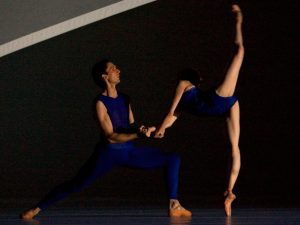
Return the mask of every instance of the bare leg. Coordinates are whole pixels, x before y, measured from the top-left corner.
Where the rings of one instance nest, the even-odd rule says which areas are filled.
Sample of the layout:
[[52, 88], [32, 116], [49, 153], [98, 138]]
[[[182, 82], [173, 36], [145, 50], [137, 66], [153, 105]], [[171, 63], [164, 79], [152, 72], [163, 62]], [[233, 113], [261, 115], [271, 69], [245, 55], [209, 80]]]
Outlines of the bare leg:
[[242, 21], [243, 17], [240, 9], [238, 5], [233, 5], [232, 7], [232, 11], [235, 15], [236, 19], [236, 26], [235, 43], [237, 47], [237, 51], [234, 56], [232, 62], [227, 71], [223, 82], [217, 89], [216, 91], [218, 95], [225, 97], [229, 97], [233, 95], [235, 90], [239, 74], [240, 69], [243, 61], [244, 55], [244, 51], [242, 33], [241, 27], [242, 25]]
[[233, 189], [237, 179], [239, 172], [241, 163], [240, 156], [239, 142], [240, 130], [240, 113], [239, 104], [237, 101], [230, 110], [230, 115], [227, 119], [227, 124], [230, 142], [231, 142], [231, 159], [230, 172], [227, 189], [225, 193], [224, 194], [226, 198], [224, 203], [225, 211], [225, 212], [227, 216], [231, 216], [231, 204], [236, 197], [232, 192]]

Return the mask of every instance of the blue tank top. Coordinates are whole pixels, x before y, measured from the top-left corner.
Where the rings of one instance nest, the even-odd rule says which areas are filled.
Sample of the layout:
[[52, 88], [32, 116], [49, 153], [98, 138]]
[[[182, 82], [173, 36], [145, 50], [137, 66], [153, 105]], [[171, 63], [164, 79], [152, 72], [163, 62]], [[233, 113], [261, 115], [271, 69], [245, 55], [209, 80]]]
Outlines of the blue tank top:
[[118, 97], [114, 98], [100, 94], [97, 98], [97, 100], [103, 102], [107, 110], [109, 116], [112, 123], [113, 129], [113, 131], [117, 133], [120, 132], [125, 132], [123, 131], [129, 128], [129, 96], [126, 95], [118, 92]]
[[221, 116], [228, 112], [228, 111], [234, 104], [237, 100], [238, 99], [234, 96], [228, 97], [223, 97], [216, 94], [215, 90], [206, 91], [202, 91], [198, 88], [195, 87], [185, 92], [184, 92], [179, 104], [183, 109], [195, 115], [200, 116]]

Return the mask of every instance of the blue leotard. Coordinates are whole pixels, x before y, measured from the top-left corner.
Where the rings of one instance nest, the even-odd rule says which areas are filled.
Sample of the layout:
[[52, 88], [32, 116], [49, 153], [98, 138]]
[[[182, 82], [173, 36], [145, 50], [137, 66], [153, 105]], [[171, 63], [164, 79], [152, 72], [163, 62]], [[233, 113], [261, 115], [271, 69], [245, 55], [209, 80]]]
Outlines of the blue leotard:
[[117, 98], [113, 98], [108, 96], [100, 95], [97, 98], [97, 100], [103, 102], [106, 108], [111, 121], [113, 126], [113, 130], [117, 133], [121, 131], [122, 132], [127, 129], [129, 129], [129, 96], [126, 95], [121, 93], [118, 93], [118, 97]]
[[220, 116], [226, 114], [229, 110], [235, 103], [238, 99], [234, 96], [228, 97], [223, 97], [216, 94], [215, 90], [207, 91], [202, 91], [198, 88], [194, 87], [183, 93], [182, 97], [179, 104], [180, 108], [189, 112], [192, 114], [199, 116]]
[[[37, 207], [44, 209], [74, 192], [78, 192], [92, 183], [92, 182], [101, 177], [115, 167], [125, 166], [126, 167], [148, 169], [163, 167], [166, 167], [168, 189], [170, 199], [177, 199], [178, 177], [180, 162], [180, 158], [177, 154], [164, 152], [158, 149], [146, 147], [135, 147], [131, 141], [120, 143], [109, 143], [106, 141], [100, 144], [86, 163], [82, 167], [74, 178], [56, 187], [43, 199], [37, 204]], [[113, 98], [102, 95], [98, 96], [97, 100], [103, 102], [107, 110], [112, 123], [114, 132], [124, 131], [129, 128], [129, 97], [118, 92], [118, 98]]]

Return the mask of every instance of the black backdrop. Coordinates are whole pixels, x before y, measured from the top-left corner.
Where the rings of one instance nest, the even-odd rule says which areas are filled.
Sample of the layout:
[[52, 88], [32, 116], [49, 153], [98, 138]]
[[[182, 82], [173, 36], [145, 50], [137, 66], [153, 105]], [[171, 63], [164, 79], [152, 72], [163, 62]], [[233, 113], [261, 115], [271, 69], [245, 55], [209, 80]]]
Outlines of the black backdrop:
[[[28, 206], [39, 199], [54, 186], [72, 177], [92, 152], [99, 138], [99, 128], [93, 117], [93, 99], [99, 92], [90, 75], [93, 64], [102, 57], [111, 58], [121, 69], [121, 82], [119, 90], [130, 95], [136, 120], [148, 124], [158, 124], [167, 110], [174, 92], [176, 72], [185, 67], [193, 67], [200, 70], [206, 79], [203, 88], [215, 87], [222, 79], [233, 49], [233, 22], [230, 10], [230, 1], [189, 0], [183, 1], [164, 0], [155, 2], [92, 24], [1, 58], [0, 62], [1, 80], [1, 140], [0, 207], [19, 207]], [[244, 38], [246, 53], [236, 93], [240, 101], [241, 111], [241, 136], [240, 143], [242, 159], [242, 169], [235, 189], [239, 199], [236, 204], [243, 207], [262, 206], [299, 206], [299, 185], [297, 179], [299, 168], [299, 112], [297, 108], [299, 101], [297, 94], [299, 79], [296, 61], [298, 52], [294, 31], [296, 3], [283, 4], [283, 1], [244, 1], [240, 3], [244, 13]], [[224, 119], [216, 118], [198, 118], [184, 114], [167, 133], [164, 140], [140, 140], [136, 143], [159, 147], [166, 151], [178, 151], [182, 156], [179, 197], [186, 205], [205, 206], [221, 206], [229, 146]], [[108, 206], [125, 202], [129, 204], [159, 204], [166, 200], [162, 170], [140, 171], [128, 169], [119, 169], [112, 172], [83, 192], [72, 196], [61, 203], [72, 205], [76, 203], [85, 205], [104, 204]]]

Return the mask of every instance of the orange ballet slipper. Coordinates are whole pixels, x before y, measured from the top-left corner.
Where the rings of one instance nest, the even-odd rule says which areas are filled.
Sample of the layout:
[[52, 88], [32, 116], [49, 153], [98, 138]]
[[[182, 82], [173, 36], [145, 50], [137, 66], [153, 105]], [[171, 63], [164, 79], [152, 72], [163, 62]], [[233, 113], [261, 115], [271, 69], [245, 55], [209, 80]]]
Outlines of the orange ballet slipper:
[[191, 211], [188, 210], [181, 206], [178, 200], [171, 200], [170, 205], [169, 212], [169, 216], [172, 217], [191, 217], [192, 215]]
[[30, 209], [24, 212], [20, 215], [20, 218], [26, 220], [30, 220], [34, 218], [41, 210], [40, 208], [32, 208], [34, 209]]

